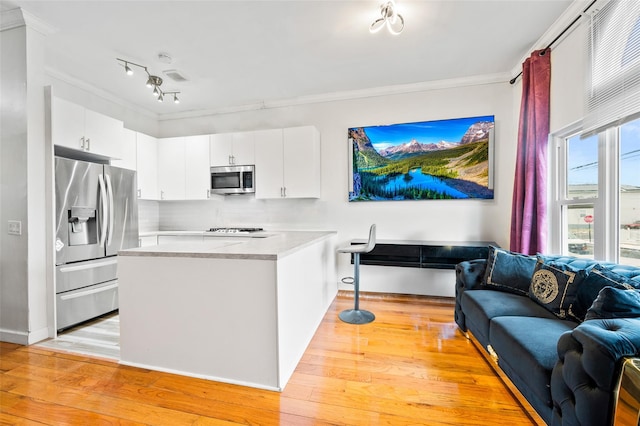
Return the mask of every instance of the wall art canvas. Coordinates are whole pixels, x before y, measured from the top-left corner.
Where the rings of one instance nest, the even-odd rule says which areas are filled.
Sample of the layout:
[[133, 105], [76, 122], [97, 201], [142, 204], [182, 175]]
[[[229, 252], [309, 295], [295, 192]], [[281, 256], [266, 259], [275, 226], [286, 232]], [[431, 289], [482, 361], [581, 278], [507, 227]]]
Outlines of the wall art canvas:
[[348, 136], [351, 143], [352, 185], [349, 195], [349, 201], [393, 200], [487, 199], [493, 199], [492, 162], [494, 115], [378, 126], [348, 128]]

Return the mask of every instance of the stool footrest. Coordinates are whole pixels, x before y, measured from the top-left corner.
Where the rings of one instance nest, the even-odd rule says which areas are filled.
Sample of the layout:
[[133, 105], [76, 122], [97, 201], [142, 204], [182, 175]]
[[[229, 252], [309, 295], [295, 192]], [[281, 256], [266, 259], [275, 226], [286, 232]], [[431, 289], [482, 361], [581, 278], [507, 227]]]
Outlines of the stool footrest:
[[341, 280], [342, 283], [349, 285], [354, 285], [355, 281], [354, 277], [343, 277]]

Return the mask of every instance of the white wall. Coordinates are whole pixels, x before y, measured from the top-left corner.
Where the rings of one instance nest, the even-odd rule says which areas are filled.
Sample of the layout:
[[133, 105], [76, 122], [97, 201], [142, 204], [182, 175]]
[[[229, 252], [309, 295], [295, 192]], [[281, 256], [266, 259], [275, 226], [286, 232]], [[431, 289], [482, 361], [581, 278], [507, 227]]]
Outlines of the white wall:
[[[26, 344], [46, 338], [48, 321], [46, 297], [47, 285], [47, 263], [52, 254], [48, 251], [46, 177], [45, 115], [43, 81], [44, 59], [44, 36], [39, 32], [25, 25], [23, 17], [19, 12], [12, 15], [13, 25], [0, 31], [0, 77], [1, 165], [0, 221], [2, 228], [0, 235], [0, 340]], [[8, 220], [21, 221], [22, 235], [8, 235], [6, 226]]]
[[[490, 240], [507, 247], [509, 238], [511, 201], [516, 143], [512, 87], [505, 81], [429, 90], [421, 92], [328, 102], [160, 122], [160, 136], [212, 133], [306, 125], [316, 125], [321, 132], [322, 198], [318, 200], [256, 200], [252, 197], [227, 197], [222, 201], [160, 202], [160, 230], [201, 230], [216, 226], [232, 226], [243, 225], [262, 226], [268, 229], [329, 229], [338, 231], [338, 241], [341, 245], [354, 238], [366, 238], [370, 223], [377, 223], [378, 239], [401, 239], [443, 241]], [[495, 114], [496, 126], [495, 149], [495, 198], [491, 200], [457, 200], [348, 202], [348, 148], [347, 129], [351, 127], [464, 117]], [[347, 255], [340, 262], [340, 276], [351, 274]], [[405, 292], [392, 277], [386, 291]], [[390, 268], [376, 267], [375, 275], [390, 273]], [[363, 277], [362, 290], [368, 289]]]

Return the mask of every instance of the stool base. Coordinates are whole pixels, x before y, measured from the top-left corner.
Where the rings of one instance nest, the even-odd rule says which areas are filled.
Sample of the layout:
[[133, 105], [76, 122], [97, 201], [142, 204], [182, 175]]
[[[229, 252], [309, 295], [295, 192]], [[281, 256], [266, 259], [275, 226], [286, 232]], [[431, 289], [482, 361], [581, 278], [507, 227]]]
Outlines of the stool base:
[[352, 324], [365, 324], [373, 322], [375, 319], [375, 315], [369, 311], [363, 310], [350, 309], [342, 311], [339, 315], [339, 318], [344, 322]]

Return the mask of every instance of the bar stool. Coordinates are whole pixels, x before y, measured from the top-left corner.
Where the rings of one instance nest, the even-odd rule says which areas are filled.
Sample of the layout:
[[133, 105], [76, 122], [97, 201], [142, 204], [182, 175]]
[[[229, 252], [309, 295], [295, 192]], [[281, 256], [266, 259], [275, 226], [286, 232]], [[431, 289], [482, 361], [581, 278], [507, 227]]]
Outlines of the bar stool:
[[374, 321], [375, 315], [368, 311], [359, 309], [359, 277], [360, 255], [362, 253], [367, 253], [373, 250], [376, 242], [376, 226], [374, 223], [370, 228], [368, 241], [364, 244], [349, 245], [349, 246], [337, 249], [337, 252], [342, 253], [349, 253], [353, 254], [354, 264], [354, 275], [353, 279], [354, 289], [354, 309], [343, 310], [339, 315], [339, 318], [344, 322], [352, 324], [366, 324]]

